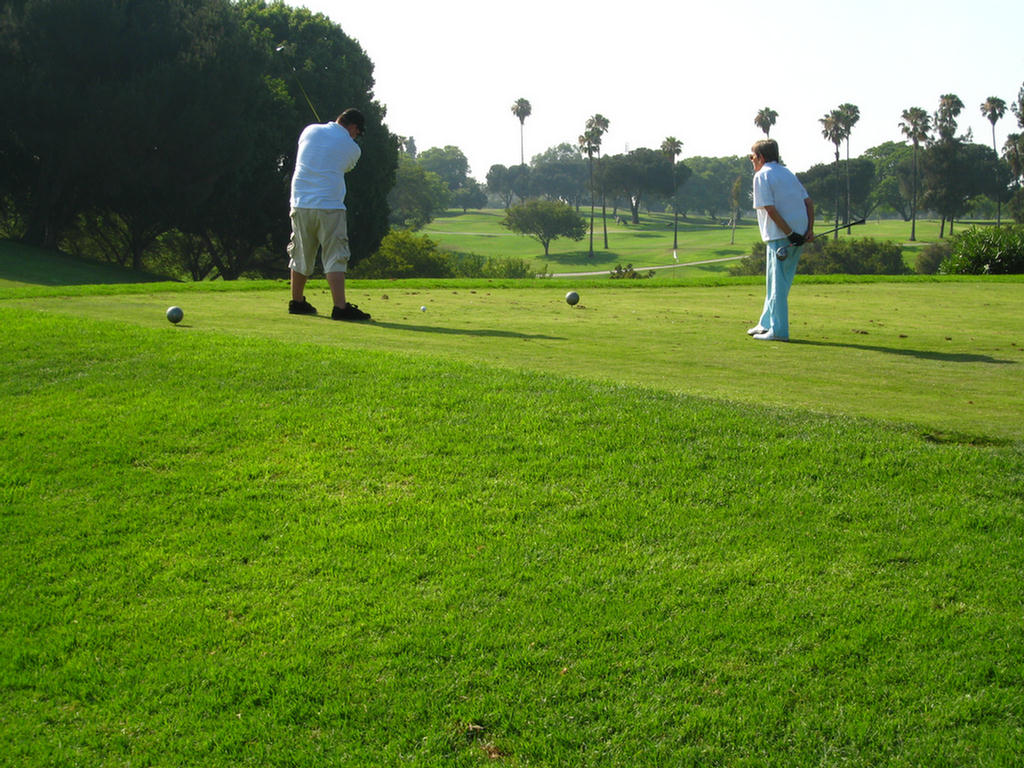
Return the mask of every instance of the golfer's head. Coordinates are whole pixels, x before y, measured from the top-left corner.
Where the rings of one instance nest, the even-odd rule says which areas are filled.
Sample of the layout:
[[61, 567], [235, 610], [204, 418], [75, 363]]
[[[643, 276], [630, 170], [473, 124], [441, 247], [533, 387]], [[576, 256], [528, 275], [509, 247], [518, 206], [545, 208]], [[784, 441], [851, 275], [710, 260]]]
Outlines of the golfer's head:
[[775, 140], [769, 139], [763, 139], [754, 143], [751, 149], [752, 153], [751, 159], [759, 158], [764, 162], [780, 162], [780, 158], [778, 144]]
[[353, 137], [362, 136], [365, 130], [365, 119], [362, 113], [358, 109], [350, 108], [340, 114], [337, 119], [337, 123], [348, 130]]

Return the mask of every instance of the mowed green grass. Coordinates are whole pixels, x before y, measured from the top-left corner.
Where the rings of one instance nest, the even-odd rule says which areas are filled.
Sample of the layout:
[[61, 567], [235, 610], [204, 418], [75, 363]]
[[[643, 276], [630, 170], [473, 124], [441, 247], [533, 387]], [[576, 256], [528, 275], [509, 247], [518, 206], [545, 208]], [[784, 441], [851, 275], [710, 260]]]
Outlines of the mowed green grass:
[[[604, 249], [604, 236], [599, 209], [595, 218], [593, 258], [589, 252], [589, 234], [581, 241], [558, 239], [551, 244], [549, 256], [545, 256], [541, 245], [534, 239], [512, 233], [500, 225], [505, 211], [486, 209], [464, 213], [453, 209], [432, 222], [422, 231], [444, 248], [498, 258], [516, 257], [526, 260], [539, 272], [554, 273], [610, 270], [631, 263], [637, 268], [703, 262], [747, 256], [754, 242], [760, 242], [755, 219], [748, 216], [733, 232], [730, 228], [700, 215], [678, 219], [678, 248], [673, 256], [673, 218], [671, 214], [642, 212], [640, 225], [629, 224], [629, 217], [620, 213], [617, 220], [608, 210], [608, 249]], [[918, 222], [915, 243], [908, 242], [911, 223], [886, 219], [852, 227], [849, 234], [844, 231], [841, 236], [868, 237], [900, 243], [908, 266], [913, 268], [914, 258], [921, 246], [939, 240], [940, 222], [924, 220]], [[672, 270], [672, 276], [697, 276], [705, 274], [727, 274], [728, 261]], [[820, 232], [830, 229], [834, 224], [819, 219], [815, 226]], [[589, 223], [589, 207], [579, 211]]]
[[[586, 290], [577, 310], [563, 304], [559, 285], [352, 283], [352, 298], [378, 320], [359, 326], [285, 315], [282, 285], [7, 289], [0, 300], [4, 337], [0, 363], [0, 511], [5, 531], [0, 567], [5, 609], [0, 615], [0, 753], [10, 765], [416, 766], [711, 765], [1011, 765], [1024, 733], [1024, 626], [1021, 622], [1024, 514], [1019, 281], [797, 284], [810, 343], [760, 346], [742, 333], [762, 301], [758, 284]], [[977, 399], [990, 415], [954, 420], [952, 407], [907, 418], [905, 400], [932, 387]], [[970, 337], [926, 335], [953, 315]], [[974, 393], [996, 390], [992, 376], [1009, 388], [998, 406]], [[186, 308], [182, 327], [162, 319], [169, 302]], [[719, 383], [751, 377], [746, 395]], [[873, 387], [884, 389], [868, 406], [857, 405]], [[324, 307], [321, 282], [309, 296]]]
[[[908, 280], [881, 282], [817, 282], [799, 278], [791, 296], [791, 343], [765, 345], [752, 340], [744, 333], [760, 316], [764, 287], [758, 280], [733, 281], [718, 285], [664, 285], [651, 281], [587, 283], [575, 308], [564, 303], [565, 281], [411, 283], [350, 281], [350, 299], [374, 316], [375, 323], [359, 326], [335, 323], [323, 317], [300, 320], [284, 314], [287, 286], [242, 286], [233, 292], [215, 284], [179, 286], [169, 292], [151, 284], [145, 293], [113, 295], [66, 288], [62, 296], [10, 300], [9, 305], [160, 329], [167, 333], [218, 334], [311, 343], [333, 348], [406, 353], [653, 388], [667, 392], [897, 422], [937, 435], [955, 434], [956, 439], [1019, 439], [1024, 437], [1024, 366], [1024, 280]], [[312, 281], [307, 296], [326, 313], [330, 300], [324, 281]], [[173, 303], [185, 308], [185, 321], [177, 329], [166, 322], [163, 311]]]

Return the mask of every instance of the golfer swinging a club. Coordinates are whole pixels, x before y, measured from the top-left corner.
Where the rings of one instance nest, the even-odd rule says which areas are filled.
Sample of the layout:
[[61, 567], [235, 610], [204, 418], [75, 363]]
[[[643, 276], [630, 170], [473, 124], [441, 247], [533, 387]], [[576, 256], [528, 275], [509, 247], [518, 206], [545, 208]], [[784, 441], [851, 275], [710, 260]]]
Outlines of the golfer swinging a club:
[[789, 341], [788, 294], [794, 280], [803, 243], [813, 241], [814, 207], [809, 195], [794, 174], [780, 163], [777, 141], [766, 139], [754, 143], [750, 157], [755, 173], [753, 179], [753, 204], [756, 209], [761, 237], [766, 244], [766, 295], [763, 310], [758, 324], [746, 332], [756, 340]]
[[318, 312], [304, 297], [304, 287], [313, 270], [319, 249], [334, 305], [331, 317], [335, 320], [369, 320], [371, 316], [346, 301], [345, 280], [350, 253], [345, 204], [346, 188], [344, 174], [354, 168], [362, 152], [355, 139], [364, 132], [365, 119], [358, 109], [346, 109], [335, 121], [307, 126], [300, 135], [294, 172], [291, 185], [291, 212], [292, 234], [288, 247], [291, 295], [289, 314], [314, 315]]

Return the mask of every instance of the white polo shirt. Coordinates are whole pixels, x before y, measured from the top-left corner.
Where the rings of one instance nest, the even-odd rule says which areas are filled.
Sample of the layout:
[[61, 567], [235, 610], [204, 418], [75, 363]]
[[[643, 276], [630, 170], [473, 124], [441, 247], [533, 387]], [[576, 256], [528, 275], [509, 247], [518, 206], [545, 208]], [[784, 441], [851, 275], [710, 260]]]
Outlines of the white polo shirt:
[[763, 207], [773, 205], [793, 231], [802, 234], [808, 230], [807, 210], [804, 201], [809, 195], [798, 179], [788, 168], [775, 162], [768, 162], [753, 176], [753, 204], [756, 209], [761, 237], [766, 242], [788, 237], [768, 215]]
[[295, 169], [292, 177], [290, 203], [292, 208], [344, 210], [346, 190], [344, 174], [353, 169], [361, 156], [361, 149], [350, 135], [347, 129], [335, 122], [308, 125], [299, 136]]

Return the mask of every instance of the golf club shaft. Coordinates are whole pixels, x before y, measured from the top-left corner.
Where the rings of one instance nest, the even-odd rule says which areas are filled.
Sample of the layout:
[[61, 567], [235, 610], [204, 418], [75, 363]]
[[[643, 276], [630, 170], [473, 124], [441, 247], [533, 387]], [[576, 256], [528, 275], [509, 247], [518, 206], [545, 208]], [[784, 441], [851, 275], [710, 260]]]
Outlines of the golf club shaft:
[[866, 219], [862, 219], [850, 222], [837, 227], [834, 227], [824, 232], [814, 234], [816, 239], [823, 236], [831, 234], [839, 230], [852, 226], [864, 224]]
[[295, 74], [295, 79], [300, 89], [316, 119], [318, 123], [321, 121], [319, 116], [297, 74]]
[[[320, 122], [321, 120], [315, 108], [298, 75], [296, 68], [292, 65], [291, 70], [296, 83], [301, 91], [317, 122]], [[275, 53], [281, 53], [287, 50], [289, 46], [286, 40], [275, 47]]]

